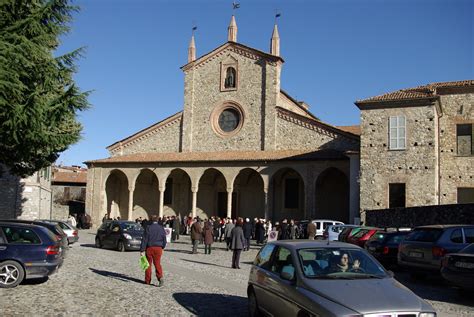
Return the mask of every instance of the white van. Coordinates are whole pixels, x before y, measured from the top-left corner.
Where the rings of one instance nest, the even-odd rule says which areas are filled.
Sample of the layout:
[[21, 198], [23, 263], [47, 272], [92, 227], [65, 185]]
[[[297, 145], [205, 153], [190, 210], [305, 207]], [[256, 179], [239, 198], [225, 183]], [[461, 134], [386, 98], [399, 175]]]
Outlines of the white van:
[[311, 221], [316, 224], [316, 239], [323, 239], [323, 235], [326, 228], [330, 225], [344, 225], [344, 223], [339, 221], [334, 220], [321, 219], [317, 219]]

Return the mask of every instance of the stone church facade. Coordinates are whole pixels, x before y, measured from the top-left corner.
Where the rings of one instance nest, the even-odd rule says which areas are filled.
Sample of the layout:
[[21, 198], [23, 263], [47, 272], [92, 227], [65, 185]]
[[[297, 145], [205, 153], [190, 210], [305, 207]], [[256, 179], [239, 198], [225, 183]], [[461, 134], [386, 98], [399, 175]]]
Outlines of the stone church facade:
[[436, 83], [397, 91], [355, 102], [361, 111], [361, 137], [360, 154], [361, 164], [360, 171], [361, 215], [364, 220], [364, 211], [389, 208], [468, 203], [474, 203], [474, 80], [466, 80], [451, 82]]
[[307, 104], [297, 101], [280, 88], [280, 76], [284, 61], [279, 55], [279, 39], [277, 26], [274, 27], [269, 54], [237, 43], [237, 26], [233, 16], [228, 29], [228, 41], [207, 54], [196, 59], [194, 35], [189, 45], [188, 63], [181, 68], [184, 73], [184, 103], [183, 110], [108, 147], [110, 158], [88, 161], [86, 210], [92, 217], [93, 223], [97, 225], [105, 214], [124, 219], [147, 217], [152, 214], [185, 216], [256, 217], [278, 221], [284, 218], [293, 219], [326, 218], [352, 222], [359, 216], [359, 136], [351, 129], [333, 126], [323, 122], [309, 112]]

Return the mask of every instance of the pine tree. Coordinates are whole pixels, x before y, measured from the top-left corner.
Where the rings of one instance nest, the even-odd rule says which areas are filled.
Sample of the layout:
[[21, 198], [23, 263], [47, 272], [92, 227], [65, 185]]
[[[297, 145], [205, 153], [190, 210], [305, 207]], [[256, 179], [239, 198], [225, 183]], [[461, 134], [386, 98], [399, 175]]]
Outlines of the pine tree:
[[53, 56], [60, 43], [60, 37], [68, 32], [72, 15], [78, 8], [69, 4], [69, 0], [0, 0], [0, 162], [8, 167], [11, 173], [21, 176], [31, 175], [42, 168], [51, 165], [58, 157], [60, 153], [79, 140], [82, 126], [76, 119], [76, 113], [89, 107], [87, 99], [88, 92], [81, 92], [73, 80], [73, 75], [76, 71], [75, 63], [82, 53], [82, 48], [61, 56]]

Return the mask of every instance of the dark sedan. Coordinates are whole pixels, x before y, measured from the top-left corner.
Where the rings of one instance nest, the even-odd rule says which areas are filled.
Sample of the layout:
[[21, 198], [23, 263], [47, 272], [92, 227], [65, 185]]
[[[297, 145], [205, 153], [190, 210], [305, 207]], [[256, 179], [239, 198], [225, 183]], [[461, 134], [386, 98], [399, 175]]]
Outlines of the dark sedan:
[[469, 290], [474, 290], [474, 242], [468, 246], [460, 251], [456, 253], [452, 253], [448, 254], [443, 258], [442, 263], [441, 273], [444, 279], [452, 284], [464, 289]]
[[9, 288], [14, 287], [21, 283], [24, 279], [37, 278], [42, 278], [54, 273], [63, 264], [62, 249], [61, 244], [53, 234], [53, 233], [44, 227], [35, 225], [7, 222], [0, 222], [0, 288]]
[[260, 250], [251, 268], [247, 291], [250, 316], [257, 316], [262, 313], [273, 316], [411, 316], [436, 317], [436, 313], [430, 305], [396, 280], [372, 257], [362, 248], [347, 243], [295, 240], [291, 241], [279, 241], [268, 243]]
[[140, 250], [140, 247], [144, 232], [143, 228], [140, 224], [130, 221], [123, 221], [108, 221], [102, 224], [98, 230], [96, 235], [95, 242], [96, 247], [101, 248], [111, 248], [122, 252], [128, 250]]
[[392, 232], [378, 231], [368, 240], [365, 246], [365, 249], [380, 262], [386, 267], [397, 265], [397, 259], [398, 249], [399, 245], [404, 238], [410, 231], [396, 231]]

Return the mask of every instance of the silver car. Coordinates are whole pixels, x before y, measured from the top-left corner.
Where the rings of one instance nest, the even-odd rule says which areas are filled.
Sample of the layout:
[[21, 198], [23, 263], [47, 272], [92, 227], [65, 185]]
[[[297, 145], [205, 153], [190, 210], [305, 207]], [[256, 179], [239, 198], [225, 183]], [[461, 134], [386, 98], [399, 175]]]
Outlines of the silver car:
[[273, 316], [374, 316], [435, 317], [436, 313], [432, 306], [394, 279], [392, 274], [386, 271], [383, 266], [363, 249], [354, 245], [338, 242], [326, 242], [294, 240], [292, 241], [278, 241], [266, 244], [259, 252], [254, 262], [250, 273], [247, 292], [250, 316], [258, 316], [263, 314]]
[[58, 224], [61, 228], [67, 235], [68, 244], [72, 244], [78, 241], [79, 238], [78, 233], [78, 229], [67, 222], [58, 220], [41, 219], [37, 221], [47, 222], [51, 223]]

